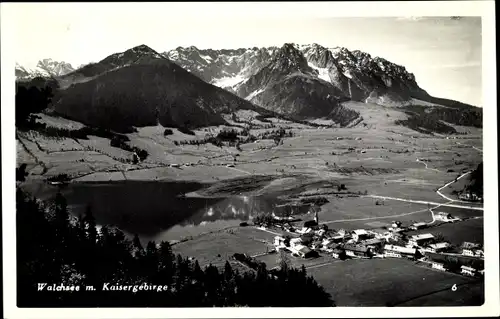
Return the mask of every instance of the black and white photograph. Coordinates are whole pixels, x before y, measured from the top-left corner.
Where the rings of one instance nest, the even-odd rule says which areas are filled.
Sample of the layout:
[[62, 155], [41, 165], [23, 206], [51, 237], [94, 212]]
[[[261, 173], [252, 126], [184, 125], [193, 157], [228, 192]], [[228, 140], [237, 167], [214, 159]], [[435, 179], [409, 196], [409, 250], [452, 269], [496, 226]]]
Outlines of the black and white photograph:
[[[498, 203], [497, 193], [495, 39], [484, 37], [494, 35], [494, 4], [489, 1], [448, 1], [442, 10], [427, 1], [422, 12], [403, 10], [405, 2], [358, 4], [338, 15], [346, 3], [323, 2], [193, 3], [46, 3], [2, 4], [2, 140], [3, 200], [4, 242], [11, 252], [4, 256], [4, 283], [8, 284], [13, 318], [57, 317], [44, 311], [53, 308], [70, 308], [64, 317], [85, 316], [86, 310], [108, 308], [107, 316], [119, 317], [114, 308], [148, 308], [159, 316], [182, 315], [182, 310], [198, 309], [197, 316], [216, 314], [202, 309], [285, 308], [284, 316], [295, 309], [364, 308], [368, 317], [372, 308], [455, 309], [455, 314], [498, 312]], [[4, 59], [4, 41], [9, 41], [9, 57]], [[377, 7], [394, 10], [377, 16]], [[132, 310], [122, 309], [123, 316], [134, 316]], [[258, 316], [272, 315], [261, 309]]]

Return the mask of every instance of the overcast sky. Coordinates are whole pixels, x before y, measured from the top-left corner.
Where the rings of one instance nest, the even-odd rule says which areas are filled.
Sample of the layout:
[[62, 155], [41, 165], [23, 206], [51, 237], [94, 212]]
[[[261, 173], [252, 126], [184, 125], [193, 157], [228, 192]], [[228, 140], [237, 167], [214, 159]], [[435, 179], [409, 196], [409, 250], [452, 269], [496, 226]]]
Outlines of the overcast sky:
[[420, 86], [432, 95], [453, 99], [481, 106], [481, 19], [473, 17], [454, 19], [447, 17], [406, 18], [384, 17], [343, 18], [308, 13], [313, 12], [336, 12], [337, 4], [327, 3], [312, 3], [307, 7], [298, 8], [301, 3], [287, 4], [280, 3], [242, 4], [211, 3], [205, 4], [172, 3], [82, 4], [69, 4], [46, 3], [17, 5], [15, 13], [15, 61], [32, 68], [40, 59], [47, 58], [71, 63], [74, 67], [90, 62], [96, 62], [113, 53], [121, 52], [139, 44], [145, 44], [160, 52], [182, 46], [194, 45], [199, 48], [234, 48], [260, 46], [280, 46], [287, 41], [301, 44], [318, 43], [327, 47], [344, 46], [351, 50], [358, 49], [405, 66], [409, 72], [414, 73]]

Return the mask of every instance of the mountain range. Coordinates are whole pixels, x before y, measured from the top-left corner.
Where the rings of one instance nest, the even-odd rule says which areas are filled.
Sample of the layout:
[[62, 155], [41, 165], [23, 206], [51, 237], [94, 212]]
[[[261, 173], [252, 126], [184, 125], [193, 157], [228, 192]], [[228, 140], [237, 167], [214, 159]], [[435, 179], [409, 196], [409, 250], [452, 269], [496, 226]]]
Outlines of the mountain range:
[[40, 60], [34, 68], [29, 68], [16, 63], [15, 70], [16, 79], [22, 81], [30, 80], [36, 77], [56, 77], [64, 75], [74, 71], [75, 70], [70, 63], [55, 61], [49, 58]]
[[[327, 48], [318, 44], [304, 45], [286, 43], [280, 47], [230, 49], [226, 50], [199, 49], [193, 46], [185, 48], [181, 47], [160, 54], [144, 44], [120, 53], [115, 53], [96, 63], [89, 64], [75, 70], [68, 64], [47, 59], [40, 61], [38, 76], [55, 78], [61, 87], [54, 101], [54, 108], [58, 113], [91, 125], [111, 125], [110, 122], [118, 122], [126, 126], [140, 126], [160, 123], [166, 126], [192, 126], [217, 125], [223, 123], [222, 113], [229, 113], [241, 108], [256, 110], [261, 113], [272, 112], [294, 119], [329, 119], [341, 126], [349, 125], [359, 117], [359, 113], [343, 105], [347, 100], [402, 108], [415, 118], [414, 106], [426, 106], [426, 112], [418, 112], [418, 120], [413, 123], [429, 122], [428, 113], [432, 114], [431, 121], [439, 121], [443, 113], [447, 120], [455, 124], [480, 126], [482, 119], [481, 110], [465, 103], [433, 97], [418, 85], [414, 75], [401, 66], [358, 50], [351, 51], [343, 47]], [[16, 75], [19, 81], [29, 77], [30, 71], [16, 64]], [[409, 126], [411, 121], [399, 123]], [[466, 113], [465, 119], [459, 113]]]

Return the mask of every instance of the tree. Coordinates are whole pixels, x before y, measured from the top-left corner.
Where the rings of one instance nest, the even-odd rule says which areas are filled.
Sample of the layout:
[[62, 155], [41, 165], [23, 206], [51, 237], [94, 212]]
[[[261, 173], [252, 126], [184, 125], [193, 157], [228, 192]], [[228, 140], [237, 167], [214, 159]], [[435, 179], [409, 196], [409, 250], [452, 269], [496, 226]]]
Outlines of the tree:
[[451, 272], [459, 272], [461, 268], [461, 265], [458, 259], [455, 257], [446, 256], [445, 259], [444, 263], [446, 268]]
[[85, 234], [90, 243], [91, 243], [95, 244], [97, 240], [97, 232], [95, 219], [92, 212], [90, 205], [89, 204], [86, 208], [85, 213], [83, 218]]
[[34, 85], [35, 79], [26, 86], [24, 84], [16, 83], [15, 112], [16, 126], [21, 128], [34, 121], [34, 120], [31, 116], [32, 113], [38, 113], [47, 108], [51, 101], [53, 96], [53, 88], [49, 85], [45, 84], [40, 87]]
[[[62, 213], [55, 214], [55, 210], [65, 210], [63, 196], [58, 196], [57, 205], [43, 206], [19, 189], [16, 193], [18, 259], [17, 257], [18, 291], [18, 305], [29, 307], [52, 307], [57, 306], [76, 307], [155, 307], [270, 306], [333, 306], [333, 300], [312, 278], [307, 276], [304, 268], [298, 270], [291, 267], [286, 271], [269, 271], [263, 262], [255, 262], [256, 273], [250, 272], [238, 273], [227, 261], [221, 274], [216, 267], [210, 265], [203, 271], [197, 261], [192, 262], [178, 254], [175, 258], [168, 242], [163, 242], [158, 246], [153, 242], [148, 242], [144, 251], [137, 235], [131, 241], [118, 229], [103, 224], [91, 251], [84, 247], [92, 247], [91, 230], [93, 223], [92, 212], [89, 205], [84, 216], [78, 220], [78, 224], [71, 224], [69, 220], [63, 225]], [[83, 285], [90, 284], [96, 287], [105, 282], [127, 286], [145, 283], [169, 286], [165, 292], [155, 292], [140, 290], [136, 293], [128, 293], [108, 291], [53, 292], [37, 291], [37, 283], [46, 282], [57, 282], [63, 279], [65, 283]], [[61, 232], [59, 228], [68, 229], [65, 239], [66, 246], [57, 237]], [[144, 252], [136, 255], [134, 249], [139, 249]]]
[[290, 247], [290, 241], [291, 239], [289, 235], [285, 236], [284, 244], [286, 247]]
[[132, 247], [135, 253], [135, 254], [141, 256], [144, 251], [144, 250], [140, 241], [139, 235], [135, 234], [132, 242]]
[[442, 233], [437, 233], [434, 237], [435, 244], [436, 243], [444, 242], [445, 240], [445, 238]]
[[289, 271], [290, 267], [290, 260], [288, 255], [284, 250], [280, 250], [279, 259], [278, 264], [279, 262], [280, 271], [286, 274]]
[[26, 177], [28, 174], [26, 171], [27, 164], [26, 163], [22, 163], [19, 168], [16, 168], [16, 181], [25, 181]]

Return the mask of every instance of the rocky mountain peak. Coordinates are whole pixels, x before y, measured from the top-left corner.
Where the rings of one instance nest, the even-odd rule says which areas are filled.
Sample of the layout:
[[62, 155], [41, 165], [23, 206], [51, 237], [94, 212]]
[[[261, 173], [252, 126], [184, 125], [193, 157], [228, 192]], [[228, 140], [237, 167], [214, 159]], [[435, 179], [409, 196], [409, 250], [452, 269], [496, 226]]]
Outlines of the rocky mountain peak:
[[134, 47], [125, 51], [120, 53], [116, 53], [109, 56], [99, 62], [101, 64], [109, 65], [112, 67], [120, 67], [131, 64], [136, 63], [144, 58], [160, 59], [164, 59], [164, 57], [148, 46], [143, 44]]
[[29, 80], [35, 77], [43, 77], [45, 78], [61, 76], [69, 73], [75, 70], [74, 69], [71, 64], [63, 61], [55, 61], [49, 58], [46, 58], [38, 61], [35, 67], [31, 68], [22, 65], [16, 62], [15, 70], [16, 78], [19, 80]]
[[275, 52], [271, 60], [271, 65], [272, 63], [274, 69], [278, 69], [284, 71], [290, 69], [294, 69], [304, 71], [310, 71], [306, 59], [302, 53], [298, 48], [298, 46], [292, 43], [285, 43], [282, 47]]
[[321, 68], [337, 67], [337, 64], [333, 56], [331, 51], [324, 47], [315, 43], [309, 46], [305, 46], [302, 51], [308, 62], [312, 64], [316, 67]]
[[142, 54], [152, 54], [157, 53], [157, 52], [148, 46], [144, 44], [143, 44], [132, 48], [131, 51]]

